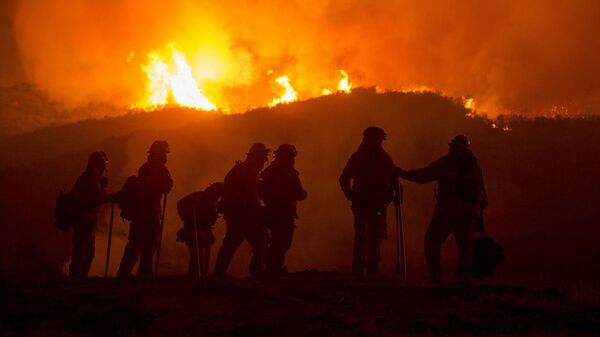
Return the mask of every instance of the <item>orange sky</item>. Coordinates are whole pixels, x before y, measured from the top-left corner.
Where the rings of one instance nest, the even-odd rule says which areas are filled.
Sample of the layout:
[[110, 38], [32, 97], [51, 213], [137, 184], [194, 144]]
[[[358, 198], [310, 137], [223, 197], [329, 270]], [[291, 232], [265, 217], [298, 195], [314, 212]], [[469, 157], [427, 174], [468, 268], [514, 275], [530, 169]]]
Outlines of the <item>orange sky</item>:
[[169, 42], [175, 42], [186, 54], [201, 89], [222, 107], [239, 110], [268, 103], [276, 92], [275, 76], [287, 74], [301, 99], [318, 95], [324, 87], [333, 86], [341, 69], [346, 69], [354, 85], [373, 86], [395, 89], [423, 85], [442, 90], [451, 96], [475, 96], [481, 110], [494, 114], [502, 112], [545, 113], [553, 109], [595, 113], [600, 106], [600, 67], [597, 60], [600, 49], [600, 2], [585, 0], [564, 1], [522, 0], [484, 2], [467, 0], [452, 4], [438, 1], [221, 1], [217, 4], [198, 1], [119, 0], [93, 1], [9, 0], [0, 7], [0, 39], [3, 57], [0, 61], [0, 83], [4, 85], [24, 81], [33, 83], [57, 101], [72, 106], [94, 102], [106, 102], [125, 107], [139, 99], [144, 87], [144, 74], [139, 70], [148, 51], [165, 48]]

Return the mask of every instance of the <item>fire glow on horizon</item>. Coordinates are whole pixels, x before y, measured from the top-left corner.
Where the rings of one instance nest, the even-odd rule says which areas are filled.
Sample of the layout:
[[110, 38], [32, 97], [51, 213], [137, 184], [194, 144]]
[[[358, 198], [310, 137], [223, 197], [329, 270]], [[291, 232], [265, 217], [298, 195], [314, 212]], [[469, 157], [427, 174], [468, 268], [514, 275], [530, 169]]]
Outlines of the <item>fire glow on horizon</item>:
[[[130, 106], [133, 108], [148, 111], [158, 109], [168, 105], [173, 105], [205, 111], [212, 111], [219, 110], [228, 112], [228, 103], [215, 104], [215, 100], [205, 93], [205, 87], [215, 83], [215, 81], [197, 81], [194, 77], [194, 70], [188, 61], [185, 53], [177, 48], [175, 43], [170, 43], [165, 50], [154, 50], [147, 53], [145, 62], [139, 66], [145, 77], [145, 89], [143, 97]], [[292, 79], [287, 75], [281, 75], [274, 80], [277, 88], [273, 94], [278, 96], [266, 104], [270, 107], [293, 102], [299, 100], [299, 94], [292, 84]], [[335, 92], [339, 93], [350, 93], [353, 87], [346, 70], [340, 69]], [[335, 91], [325, 88], [320, 95], [329, 95]], [[132, 52], [127, 59], [129, 63], [135, 58]], [[274, 71], [270, 70], [267, 74], [271, 75]], [[310, 95], [306, 98], [314, 96]]]

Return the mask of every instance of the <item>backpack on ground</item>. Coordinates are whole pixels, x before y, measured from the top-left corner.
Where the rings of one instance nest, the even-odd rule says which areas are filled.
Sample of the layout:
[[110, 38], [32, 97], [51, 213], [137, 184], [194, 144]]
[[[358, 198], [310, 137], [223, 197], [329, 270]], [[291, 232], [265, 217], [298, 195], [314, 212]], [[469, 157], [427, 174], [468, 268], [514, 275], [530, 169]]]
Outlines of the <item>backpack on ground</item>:
[[61, 190], [57, 198], [54, 212], [56, 221], [56, 227], [61, 230], [66, 232], [71, 228], [78, 219], [78, 215], [77, 198], [74, 192], [65, 193]]
[[477, 279], [482, 279], [488, 277], [493, 273], [497, 266], [501, 264], [504, 260], [504, 254], [503, 249], [493, 238], [482, 235], [476, 238], [473, 245], [473, 277]]
[[133, 220], [139, 212], [139, 205], [141, 194], [141, 190], [138, 176], [132, 175], [127, 178], [122, 188], [117, 194], [116, 198], [118, 206], [121, 210], [120, 216], [127, 220]]

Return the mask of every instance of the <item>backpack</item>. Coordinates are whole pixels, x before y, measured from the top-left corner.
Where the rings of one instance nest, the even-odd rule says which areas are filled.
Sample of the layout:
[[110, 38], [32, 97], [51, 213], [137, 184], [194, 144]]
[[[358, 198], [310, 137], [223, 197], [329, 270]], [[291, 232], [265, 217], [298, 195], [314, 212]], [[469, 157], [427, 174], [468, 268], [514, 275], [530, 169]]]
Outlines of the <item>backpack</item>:
[[67, 232], [73, 225], [77, 221], [78, 217], [77, 197], [74, 192], [65, 193], [61, 190], [57, 198], [54, 213], [56, 221], [56, 227], [61, 230]]
[[138, 176], [132, 175], [127, 178], [122, 188], [117, 194], [117, 203], [122, 212], [120, 214], [123, 219], [129, 220], [133, 220], [139, 212], [140, 207], [139, 203], [141, 195], [141, 190]]
[[191, 222], [194, 215], [194, 206], [195, 202], [198, 198], [198, 194], [202, 192], [192, 192], [179, 200], [177, 203], [177, 211], [179, 216], [183, 222]]

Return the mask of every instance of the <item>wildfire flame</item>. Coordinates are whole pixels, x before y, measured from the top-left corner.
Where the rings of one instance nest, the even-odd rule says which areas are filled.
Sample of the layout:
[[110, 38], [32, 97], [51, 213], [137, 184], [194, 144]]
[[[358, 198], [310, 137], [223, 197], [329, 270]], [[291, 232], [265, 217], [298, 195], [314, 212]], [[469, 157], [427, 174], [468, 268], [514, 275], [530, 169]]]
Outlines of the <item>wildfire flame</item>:
[[[352, 89], [352, 83], [349, 82], [349, 78], [347, 74], [344, 70], [340, 70], [341, 79], [340, 80], [338, 84], [337, 91], [337, 92], [346, 93], [350, 93]], [[329, 95], [333, 93], [333, 91], [327, 88], [324, 88], [321, 93], [322, 96]]]
[[271, 107], [283, 103], [289, 103], [297, 100], [297, 93], [294, 88], [290, 84], [288, 76], [279, 76], [275, 81], [276, 83], [285, 89], [285, 91], [281, 97], [273, 99], [273, 101], [267, 105]]
[[[141, 66], [141, 70], [146, 74], [147, 80], [145, 94], [143, 99], [134, 105], [135, 108], [139, 108], [145, 110], [153, 110], [172, 103], [185, 107], [208, 111], [216, 110], [217, 108], [202, 92], [199, 88], [197, 83], [192, 76], [192, 70], [187, 61], [184, 53], [176, 49], [174, 45], [170, 45], [170, 53], [165, 58], [165, 53], [158, 50], [152, 51], [147, 54], [147, 62]], [[172, 63], [172, 67], [168, 66]]]
[[338, 91], [346, 93], [350, 93], [352, 88], [352, 83], [349, 82], [349, 78], [347, 74], [344, 70], [340, 70], [341, 77], [342, 77], [338, 85]]

